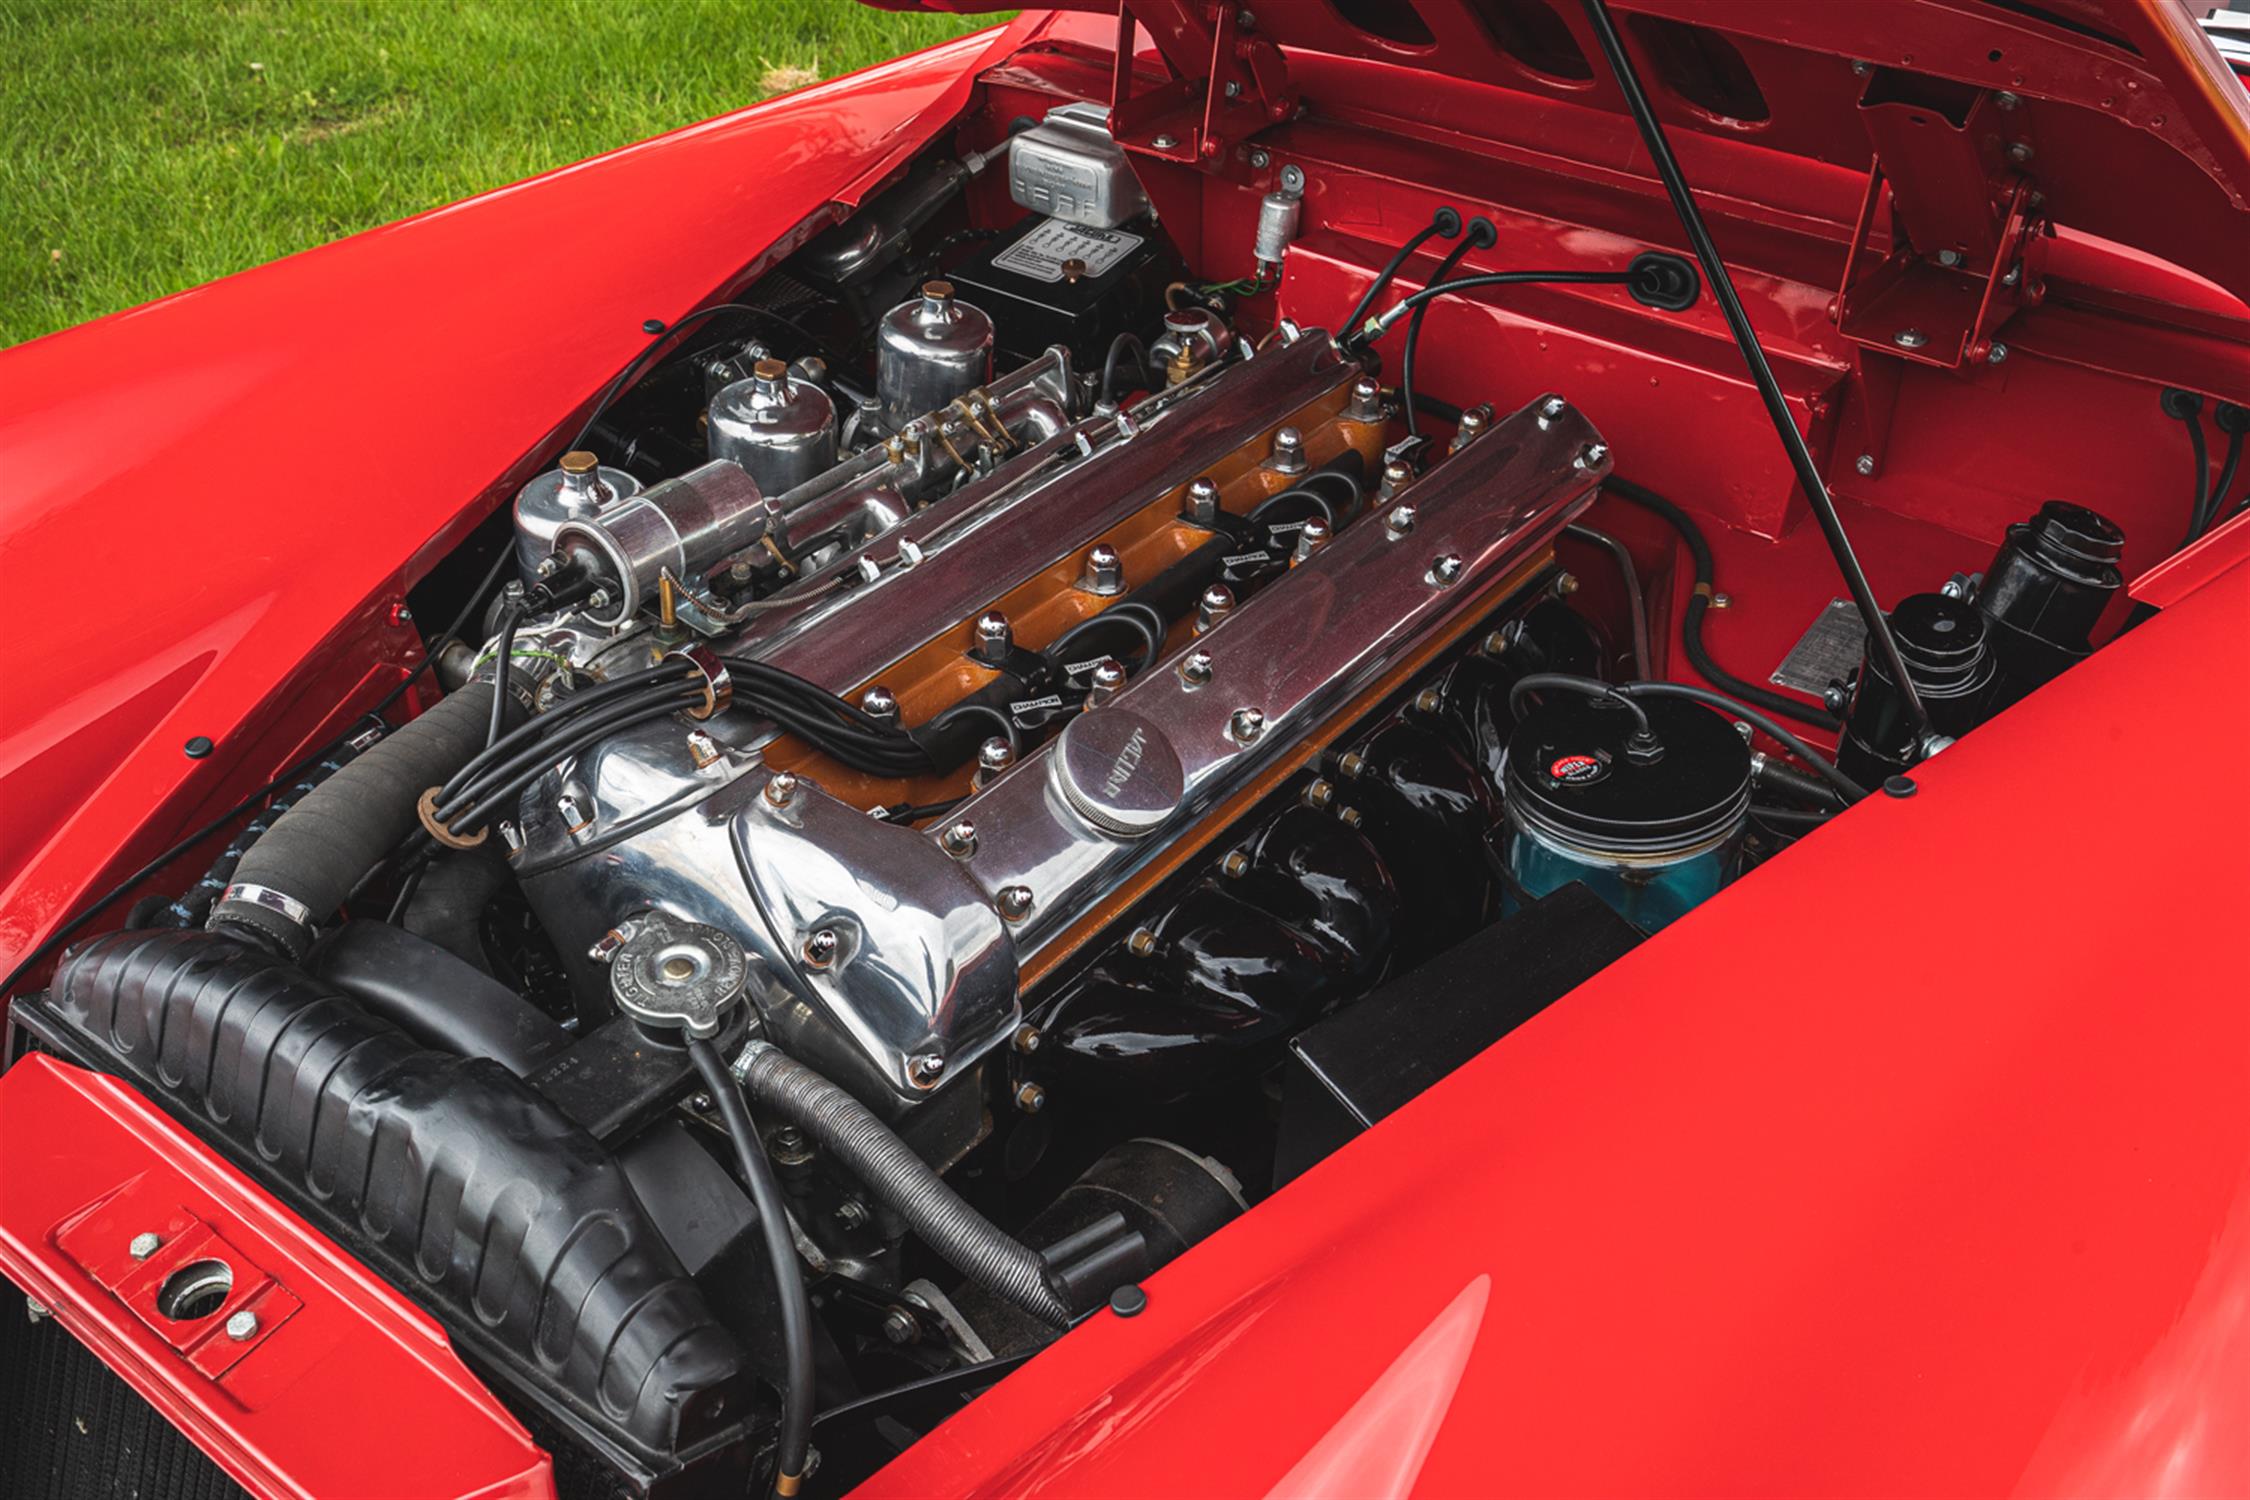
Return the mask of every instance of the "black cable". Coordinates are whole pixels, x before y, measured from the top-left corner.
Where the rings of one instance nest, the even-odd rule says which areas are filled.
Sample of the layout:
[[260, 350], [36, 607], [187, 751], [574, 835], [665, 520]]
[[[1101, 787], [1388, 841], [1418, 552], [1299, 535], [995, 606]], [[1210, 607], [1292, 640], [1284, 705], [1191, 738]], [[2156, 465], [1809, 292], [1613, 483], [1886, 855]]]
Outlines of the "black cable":
[[1153, 388], [1154, 381], [1144, 343], [1132, 332], [1121, 332], [1110, 343], [1104, 363], [1098, 399], [1102, 406], [1114, 405], [1116, 398], [1114, 393], [1120, 355], [1129, 350], [1133, 357], [1134, 366], [1144, 390]]
[[1582, 285], [1629, 285], [1635, 279], [1631, 271], [1529, 270], [1478, 274], [1432, 285], [1397, 302], [1364, 330], [1338, 341], [1362, 349], [1387, 333], [1399, 318], [1437, 297], [1484, 287], [1541, 284]]
[[965, 701], [939, 714], [925, 726], [925, 734], [940, 735], [957, 719], [965, 716], [982, 714], [991, 718], [1001, 726], [1012, 753], [1020, 755], [1022, 747], [1020, 733], [1011, 715], [990, 704], [974, 701]]
[[2192, 405], [2183, 403], [2173, 412], [2184, 425], [2191, 444], [2193, 463], [2193, 486], [2188, 527], [2181, 545], [2193, 542], [2201, 535], [2206, 519], [2207, 492], [2205, 487], [2209, 478], [2209, 456], [2207, 442], [2200, 419], [2201, 398], [2193, 398]]
[[1651, 158], [1758, 390], [1768, 415], [1863, 621], [1869, 650], [1878, 657], [1898, 697], [1913, 743], [1921, 744], [1930, 732], [1930, 719], [1902, 659], [1886, 617], [1859, 562], [1808, 444], [1798, 428], [1718, 249], [1625, 47], [1605, 0], [1582, 0], [1582, 5]]
[[490, 749], [499, 742], [503, 732], [512, 674], [512, 656], [516, 634], [524, 616], [524, 606], [520, 600], [509, 605], [503, 612], [494, 668], [492, 706], [485, 749]]
[[676, 335], [690, 326], [723, 312], [737, 312], [765, 318], [790, 330], [807, 341], [811, 352], [820, 353], [824, 347], [821, 340], [795, 321], [771, 309], [753, 304], [726, 302], [694, 309], [658, 331], [647, 346], [621, 369], [601, 391], [570, 448], [583, 448], [597, 421], [633, 378], [642, 372]]
[[1690, 551], [1695, 571], [1695, 588], [1686, 605], [1682, 625], [1683, 640], [1690, 662], [1703, 677], [1740, 700], [1822, 730], [1835, 731], [1840, 722], [1821, 709], [1748, 682], [1724, 670], [1712, 659], [1701, 634], [1715, 588], [1713, 556], [1708, 541], [1695, 521], [1679, 506], [1645, 486], [1612, 474], [1603, 485], [1620, 498], [1660, 516], [1678, 532]]
[[1562, 673], [1530, 673], [1519, 679], [1510, 689], [1509, 706], [1512, 714], [1521, 718], [1520, 701], [1528, 693], [1549, 690], [1561, 690], [1610, 701], [1625, 709], [1635, 719], [1638, 737], [1655, 738], [1646, 711], [1629, 697], [1624, 689], [1597, 679]]
[[1449, 207], [1440, 207], [1430, 224], [1409, 238], [1394, 254], [1363, 293], [1359, 301], [1338, 327], [1348, 337], [1366, 315], [1369, 309], [1415, 252], [1430, 239], [1441, 235], [1450, 238], [1459, 234], [1462, 222], [1458, 211]]
[[1765, 715], [1720, 693], [1686, 684], [1650, 681], [1623, 685], [1621, 690], [1631, 696], [1679, 698], [1713, 707], [1747, 721], [1782, 745], [1842, 793], [1847, 803], [1857, 802], [1868, 795], [1867, 790], [1841, 772], [1833, 763], [1813, 750], [1794, 734]]
[[2219, 472], [2201, 506], [2193, 539], [2208, 533], [2220, 519], [2227, 492], [2234, 482], [2243, 457], [2245, 434], [2239, 430], [2230, 434]]
[[742, 1090], [711, 1041], [690, 1036], [686, 1048], [706, 1092], [717, 1107], [757, 1213], [761, 1233], [774, 1278], [785, 1373], [781, 1381], [782, 1411], [777, 1437], [775, 1495], [795, 1495], [806, 1471], [815, 1398], [814, 1350], [811, 1306], [788, 1224], [785, 1202], [752, 1120]]
[[[1421, 330], [1433, 304], [1426, 302], [1416, 308], [1408, 324], [1404, 352], [1402, 357], [1400, 387], [1405, 420], [1410, 436], [1420, 437], [1420, 430], [1414, 404], [1414, 374]], [[1431, 285], [1443, 284], [1472, 248], [1483, 248], [1492, 243], [1482, 234], [1491, 221], [1479, 217], [1469, 233], [1461, 238], [1446, 254], [1431, 277]]]
[[1132, 611], [1128, 602], [1089, 617], [1070, 628], [1042, 653], [1059, 667], [1067, 667], [1081, 638], [1105, 628], [1128, 627], [1140, 637], [1143, 647], [1137, 670], [1145, 670], [1160, 657], [1164, 638], [1151, 629], [1145, 618]]

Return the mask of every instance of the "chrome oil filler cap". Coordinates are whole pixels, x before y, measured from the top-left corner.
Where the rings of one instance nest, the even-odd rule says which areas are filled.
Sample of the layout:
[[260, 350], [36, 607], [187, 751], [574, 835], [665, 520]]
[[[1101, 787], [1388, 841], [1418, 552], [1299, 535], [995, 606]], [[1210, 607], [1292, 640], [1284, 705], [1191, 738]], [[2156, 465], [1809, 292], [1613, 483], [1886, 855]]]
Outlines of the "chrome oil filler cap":
[[1065, 803], [1093, 828], [1128, 840], [1151, 833], [1166, 824], [1179, 809], [1186, 790], [1184, 767], [1176, 750], [1156, 723], [1127, 708], [1112, 705], [1079, 714], [1070, 721], [1056, 743], [1051, 760], [1053, 780]]

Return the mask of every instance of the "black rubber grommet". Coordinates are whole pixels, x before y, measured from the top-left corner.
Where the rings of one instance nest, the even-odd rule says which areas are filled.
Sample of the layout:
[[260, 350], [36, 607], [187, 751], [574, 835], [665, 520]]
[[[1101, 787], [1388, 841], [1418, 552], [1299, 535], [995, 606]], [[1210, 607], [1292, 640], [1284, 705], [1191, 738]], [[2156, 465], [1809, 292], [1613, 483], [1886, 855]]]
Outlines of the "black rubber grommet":
[[190, 759], [200, 759], [209, 756], [214, 748], [214, 742], [209, 737], [198, 735], [187, 740], [183, 747], [184, 752]]
[[1148, 1302], [1147, 1294], [1138, 1284], [1128, 1283], [1113, 1290], [1109, 1298], [1109, 1307], [1117, 1316], [1127, 1318], [1136, 1316], [1146, 1309]]
[[1893, 775], [1885, 778], [1881, 788], [1886, 795], [1895, 798], [1908, 798], [1914, 796], [1918, 789], [1916, 783], [1906, 775]]
[[654, 336], [665, 332], [667, 325], [663, 320], [652, 318], [644, 320], [642, 326], [644, 333]]
[[1702, 281], [1695, 263], [1682, 256], [1663, 251], [1648, 251], [1636, 256], [1629, 265], [1628, 290], [1635, 300], [1659, 310], [1682, 311], [1694, 305], [1701, 295]]

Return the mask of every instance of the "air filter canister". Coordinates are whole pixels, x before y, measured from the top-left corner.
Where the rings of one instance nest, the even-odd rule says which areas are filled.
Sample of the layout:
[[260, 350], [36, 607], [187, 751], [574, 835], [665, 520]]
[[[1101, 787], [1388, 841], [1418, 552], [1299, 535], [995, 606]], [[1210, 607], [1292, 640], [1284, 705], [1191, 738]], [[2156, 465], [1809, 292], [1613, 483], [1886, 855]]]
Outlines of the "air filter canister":
[[1575, 881], [1585, 884], [1643, 932], [1654, 932], [1714, 893], [1736, 874], [1748, 807], [1751, 766], [1749, 745], [1724, 716], [1699, 704], [1673, 699], [1638, 699], [1662, 748], [1654, 758], [1636, 759], [1627, 752], [1636, 721], [1623, 707], [1603, 699], [1558, 696], [1523, 717], [1509, 739], [1503, 768], [1507, 866], [1523, 894], [1536, 899]]

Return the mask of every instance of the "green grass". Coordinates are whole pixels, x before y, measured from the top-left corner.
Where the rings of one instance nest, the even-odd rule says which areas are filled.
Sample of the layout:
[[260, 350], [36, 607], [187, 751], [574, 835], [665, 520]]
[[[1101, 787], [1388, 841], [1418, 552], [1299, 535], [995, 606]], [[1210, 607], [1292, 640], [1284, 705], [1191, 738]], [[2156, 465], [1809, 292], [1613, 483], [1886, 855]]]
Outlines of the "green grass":
[[896, 15], [839, 0], [19, 0], [0, 0], [0, 346], [20, 341], [683, 125], [991, 23], [990, 18]]

